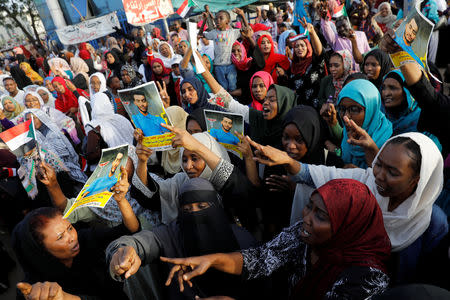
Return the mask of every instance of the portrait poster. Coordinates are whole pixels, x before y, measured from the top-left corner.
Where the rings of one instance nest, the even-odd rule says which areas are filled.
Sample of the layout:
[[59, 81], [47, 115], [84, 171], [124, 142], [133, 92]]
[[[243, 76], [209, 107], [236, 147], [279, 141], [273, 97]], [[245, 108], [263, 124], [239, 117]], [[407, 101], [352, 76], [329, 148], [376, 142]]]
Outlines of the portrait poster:
[[148, 24], [153, 22], [159, 19], [162, 19], [174, 13], [174, 12], [171, 0], [123, 0], [123, 5], [127, 19], [128, 23], [135, 26], [140, 26]]
[[399, 68], [403, 64], [410, 62], [416, 62], [428, 73], [427, 58], [427, 54], [429, 41], [435, 25], [420, 12], [420, 1], [418, 1], [415, 6], [402, 22], [395, 32], [395, 42], [404, 50], [390, 55], [391, 59], [395, 68]]
[[144, 135], [143, 145], [154, 150], [165, 150], [172, 149], [172, 139], [175, 135], [159, 124], [163, 123], [171, 125], [169, 118], [165, 111], [164, 106], [157, 88], [155, 82], [152, 81], [135, 87], [134, 88], [119, 90], [118, 92], [120, 99], [134, 126], [142, 130]]
[[128, 145], [123, 145], [117, 147], [105, 149], [102, 150], [102, 154], [99, 162], [96, 168], [79, 193], [75, 201], [72, 205], [66, 212], [63, 218], [67, 218], [75, 210], [82, 207], [93, 207], [104, 208], [107, 203], [113, 194], [110, 189], [120, 180], [121, 174], [121, 166], [125, 167], [128, 159]]
[[204, 110], [204, 114], [208, 133], [214, 138], [230, 152], [242, 159], [243, 157], [237, 146], [240, 141], [239, 137], [234, 133], [237, 132], [243, 135], [244, 129], [244, 122], [243, 115], [226, 112], [210, 110]]

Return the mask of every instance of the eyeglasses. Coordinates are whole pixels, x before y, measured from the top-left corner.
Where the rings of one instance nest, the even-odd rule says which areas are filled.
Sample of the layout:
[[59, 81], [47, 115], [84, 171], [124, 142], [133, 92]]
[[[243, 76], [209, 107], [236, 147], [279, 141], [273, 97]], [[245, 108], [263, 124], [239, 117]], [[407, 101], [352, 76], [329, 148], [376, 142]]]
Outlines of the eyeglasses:
[[364, 111], [364, 108], [354, 105], [349, 106], [347, 107], [342, 105], [338, 105], [337, 108], [339, 114], [344, 115], [346, 114], [346, 112], [350, 115], [357, 115]]

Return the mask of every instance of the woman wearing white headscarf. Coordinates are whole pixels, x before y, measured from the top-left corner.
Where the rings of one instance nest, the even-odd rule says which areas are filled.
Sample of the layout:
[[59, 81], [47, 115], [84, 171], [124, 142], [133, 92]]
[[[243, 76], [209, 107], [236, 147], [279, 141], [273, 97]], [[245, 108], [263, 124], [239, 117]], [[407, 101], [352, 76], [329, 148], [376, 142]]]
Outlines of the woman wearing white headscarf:
[[66, 60], [63, 59], [58, 57], [56, 57], [48, 60], [48, 62], [51, 72], [48, 76], [55, 76], [53, 77], [59, 76], [70, 79], [71, 81], [73, 78], [73, 73], [69, 65]]
[[91, 97], [97, 93], [102, 92], [106, 92], [107, 90], [106, 80], [105, 76], [101, 73], [100, 72], [96, 72], [89, 77], [89, 94]]
[[[181, 171], [181, 160], [180, 153], [181, 149], [178, 147], [173, 149], [162, 152], [161, 165], [166, 172], [173, 175]], [[182, 107], [178, 106], [170, 106], [165, 110], [173, 126], [185, 130], [186, 128], [186, 122], [188, 115]]]
[[[46, 105], [40, 95], [36, 92], [31, 91], [26, 93], [24, 97], [27, 110], [33, 108], [39, 109], [45, 113], [57, 126], [61, 131], [66, 131], [75, 145], [80, 143], [76, 128], [75, 123], [72, 119], [60, 111], [56, 109]], [[25, 118], [25, 112], [12, 121], [15, 125], [16, 124], [23, 122]], [[31, 102], [27, 102], [27, 98], [30, 99], [30, 98], [35, 100]]]
[[100, 126], [100, 134], [109, 147], [114, 147], [125, 144], [133, 145], [133, 135], [134, 129], [130, 122], [123, 116], [114, 113], [114, 110], [109, 98], [105, 93], [97, 93], [91, 98], [92, 116], [92, 120], [85, 125], [86, 134], [93, 128]]
[[52, 93], [45, 87], [40, 87], [36, 89], [36, 91], [41, 97], [44, 102], [45, 105], [49, 107], [55, 108], [55, 100], [56, 100]]
[[384, 33], [393, 26], [397, 18], [392, 12], [390, 3], [388, 2], [382, 2], [378, 7], [378, 11], [376, 15], [375, 16], [375, 20], [378, 24], [383, 32]]
[[43, 110], [33, 108], [25, 110], [23, 114], [26, 120], [28, 114], [31, 113], [36, 117], [34, 121], [36, 137], [39, 146], [46, 150], [50, 151], [58, 156], [64, 164], [64, 165], [68, 170], [69, 176], [74, 180], [84, 184], [88, 177], [81, 171], [79, 163], [79, 157], [69, 140], [64, 135], [58, 127], [56, 123], [51, 120]]
[[175, 54], [173, 49], [168, 42], [160, 42], [158, 48], [158, 53], [154, 53], [154, 57], [156, 58], [160, 58], [163, 62], [165, 67], [170, 69], [172, 65], [173, 60], [177, 58], [181, 58], [180, 54]]
[[[270, 156], [265, 162], [271, 161], [271, 165], [285, 164], [289, 174], [297, 173], [291, 178], [298, 183], [314, 188], [321, 186], [331, 180], [339, 178], [349, 178], [357, 180], [367, 185], [376, 198], [383, 213], [384, 224], [392, 245], [392, 251], [395, 258], [394, 263], [397, 283], [404, 283], [414, 278], [419, 258], [431, 251], [448, 231], [448, 225], [445, 215], [440, 208], [433, 204], [441, 192], [443, 185], [443, 159], [439, 150], [433, 141], [423, 134], [415, 132], [398, 135], [388, 140], [382, 147], [373, 161], [372, 168], [364, 169], [357, 168], [349, 169], [341, 169], [324, 166], [303, 164], [286, 157], [286, 153], [255, 144], [258, 150], [262, 150], [261, 155]], [[300, 219], [299, 213], [306, 204], [306, 198], [310, 196], [301, 187], [297, 186], [292, 209], [291, 224]]]
[[84, 60], [78, 57], [72, 57], [70, 60], [70, 65], [73, 72], [73, 76], [74, 76], [72, 81], [74, 85], [78, 88], [85, 90], [89, 89], [88, 88], [89, 74], [88, 76], [89, 68], [89, 67]]

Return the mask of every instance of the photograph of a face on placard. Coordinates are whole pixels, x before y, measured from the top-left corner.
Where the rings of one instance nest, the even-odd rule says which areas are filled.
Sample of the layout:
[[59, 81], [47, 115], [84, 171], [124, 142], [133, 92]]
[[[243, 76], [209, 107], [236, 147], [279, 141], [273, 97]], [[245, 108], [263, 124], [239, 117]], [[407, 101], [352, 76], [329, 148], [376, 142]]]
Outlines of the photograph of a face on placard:
[[154, 82], [152, 81], [133, 88], [121, 90], [118, 91], [119, 96], [131, 120], [135, 127], [141, 129], [145, 138], [143, 144], [146, 146], [155, 150], [171, 149], [171, 137], [173, 136], [170, 131], [160, 125], [162, 123], [171, 125], [170, 119], [166, 113], [157, 88]]
[[240, 141], [239, 137], [234, 133], [237, 132], [243, 135], [244, 129], [244, 123], [242, 115], [225, 112], [209, 110], [204, 110], [205, 119], [208, 133], [227, 149], [240, 157], [243, 155], [237, 150], [237, 146]]
[[420, 11], [420, 1], [418, 1], [415, 6], [402, 22], [395, 32], [395, 42], [404, 50], [390, 55], [395, 68], [399, 68], [404, 62], [416, 61], [424, 70], [428, 71], [427, 60], [427, 54], [429, 41], [433, 30], [433, 25]]

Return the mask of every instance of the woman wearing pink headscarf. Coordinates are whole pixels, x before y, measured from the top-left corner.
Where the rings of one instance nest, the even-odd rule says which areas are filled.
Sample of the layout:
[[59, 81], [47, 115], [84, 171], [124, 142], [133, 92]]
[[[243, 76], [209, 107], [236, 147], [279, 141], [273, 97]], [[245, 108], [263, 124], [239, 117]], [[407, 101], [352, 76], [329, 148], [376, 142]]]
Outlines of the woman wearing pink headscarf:
[[262, 104], [271, 85], [274, 84], [274, 80], [270, 74], [264, 71], [258, 71], [251, 77], [250, 82], [250, 88], [252, 100], [251, 107], [262, 112], [263, 108]]

